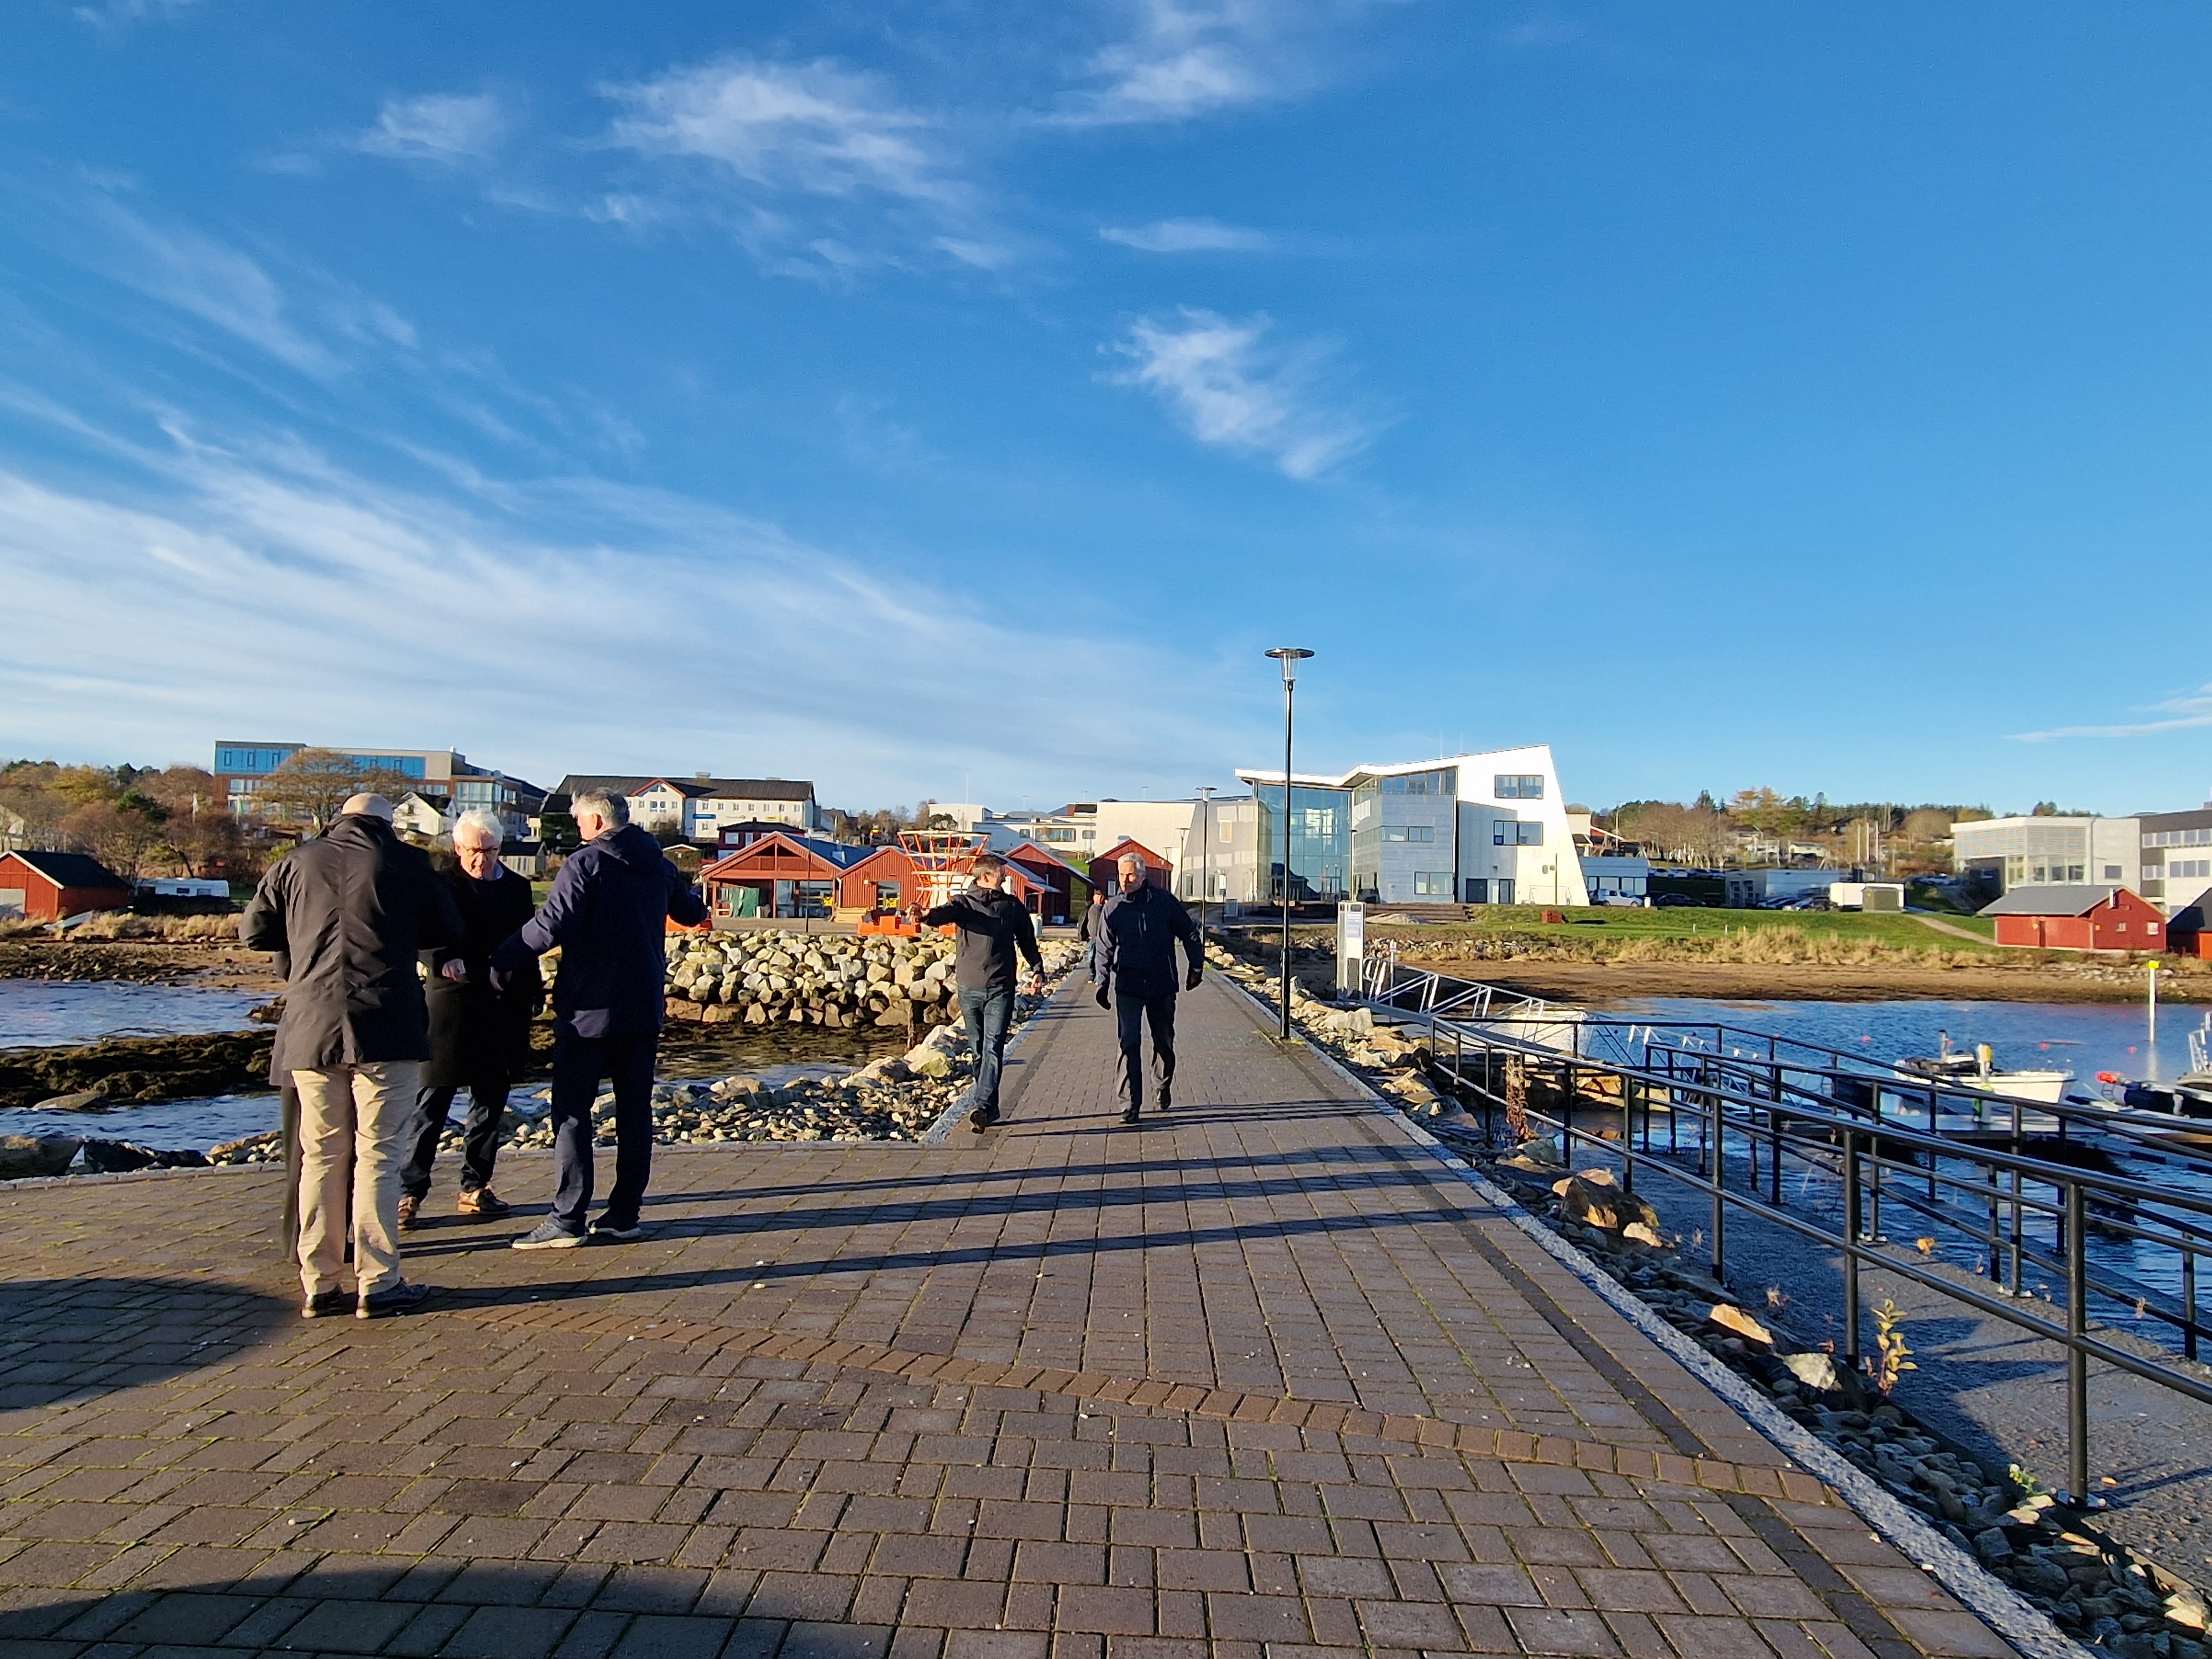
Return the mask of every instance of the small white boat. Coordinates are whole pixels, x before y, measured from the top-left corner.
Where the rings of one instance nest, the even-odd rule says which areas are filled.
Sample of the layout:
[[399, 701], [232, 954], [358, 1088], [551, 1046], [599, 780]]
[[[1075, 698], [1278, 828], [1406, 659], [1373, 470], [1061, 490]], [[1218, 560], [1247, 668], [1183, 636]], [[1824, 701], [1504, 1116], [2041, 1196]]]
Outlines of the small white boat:
[[2059, 1103], [2074, 1078], [2072, 1071], [2044, 1069], [2004, 1070], [1996, 1066], [1991, 1046], [1979, 1043], [1971, 1051], [1953, 1052], [1948, 1035], [1942, 1035], [1939, 1055], [1903, 1058], [1895, 1064], [1894, 1072], [1902, 1080], [1916, 1082], [1931, 1081], [2051, 1104]]

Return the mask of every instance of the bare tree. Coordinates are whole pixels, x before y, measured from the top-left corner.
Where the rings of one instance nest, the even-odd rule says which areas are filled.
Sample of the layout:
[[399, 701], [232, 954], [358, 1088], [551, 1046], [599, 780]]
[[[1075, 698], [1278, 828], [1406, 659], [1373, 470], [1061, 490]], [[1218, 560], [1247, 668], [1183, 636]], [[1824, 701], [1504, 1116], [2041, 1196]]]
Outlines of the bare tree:
[[94, 800], [77, 808], [63, 820], [62, 828], [70, 840], [127, 882], [136, 883], [149, 856], [163, 845], [168, 811], [144, 794], [133, 791], [112, 800]]
[[258, 783], [254, 797], [263, 811], [289, 822], [305, 822], [317, 834], [331, 823], [345, 799], [358, 793], [380, 793], [396, 799], [413, 787], [405, 775], [391, 769], [365, 767], [351, 757], [333, 750], [311, 748], [297, 750]]

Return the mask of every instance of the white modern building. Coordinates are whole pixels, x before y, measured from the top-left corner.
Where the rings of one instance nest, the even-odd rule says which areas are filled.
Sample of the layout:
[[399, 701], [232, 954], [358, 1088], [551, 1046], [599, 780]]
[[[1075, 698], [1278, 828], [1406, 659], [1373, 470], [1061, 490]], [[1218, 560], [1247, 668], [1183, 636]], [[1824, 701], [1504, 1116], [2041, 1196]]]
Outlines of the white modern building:
[[1262, 767], [1238, 769], [1253, 794], [1217, 801], [1194, 819], [1183, 841], [1192, 881], [1177, 880], [1178, 890], [1191, 896], [1243, 902], [1277, 902], [1286, 889], [1294, 902], [1351, 897], [1382, 903], [1522, 903], [1583, 907], [1590, 902], [1550, 749], [1538, 745], [1425, 761], [1359, 767], [1341, 775], [1294, 775], [1289, 803], [1291, 848], [1287, 875], [1282, 850], [1284, 798], [1283, 775]]
[[2212, 803], [2199, 810], [2112, 817], [2032, 816], [1957, 822], [1953, 827], [1954, 872], [1992, 899], [2021, 887], [2121, 884], [2171, 913], [2192, 900], [2212, 878]]

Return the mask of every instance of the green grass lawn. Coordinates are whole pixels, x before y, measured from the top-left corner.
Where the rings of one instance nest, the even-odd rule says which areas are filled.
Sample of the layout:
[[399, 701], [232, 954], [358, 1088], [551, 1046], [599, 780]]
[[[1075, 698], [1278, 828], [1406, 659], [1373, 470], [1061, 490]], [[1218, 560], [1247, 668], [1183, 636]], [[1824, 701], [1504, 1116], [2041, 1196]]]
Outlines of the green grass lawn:
[[[1566, 921], [1545, 924], [1542, 906], [1495, 906], [1484, 908], [1478, 921], [1445, 926], [1378, 927], [1376, 931], [1408, 939], [1439, 940], [1455, 936], [1475, 938], [1506, 934], [1659, 940], [1706, 939], [1759, 930], [1790, 930], [1809, 939], [1873, 943], [1920, 950], [1950, 947], [1970, 951], [1976, 946], [1954, 934], [1937, 931], [1905, 915], [1851, 912], [1609, 908], [1570, 908], [1560, 911]], [[1944, 917], [1945, 921], [1988, 939], [1994, 952], [1993, 922], [1979, 917]]]

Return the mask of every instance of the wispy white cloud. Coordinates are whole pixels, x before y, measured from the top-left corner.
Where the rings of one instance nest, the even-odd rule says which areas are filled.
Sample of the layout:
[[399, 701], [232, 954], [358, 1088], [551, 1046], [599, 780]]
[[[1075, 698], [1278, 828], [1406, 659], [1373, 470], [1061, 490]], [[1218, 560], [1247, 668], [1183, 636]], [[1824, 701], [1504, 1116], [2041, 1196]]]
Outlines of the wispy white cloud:
[[604, 87], [601, 93], [629, 112], [612, 123], [610, 141], [648, 155], [695, 157], [718, 164], [755, 185], [834, 198], [870, 193], [915, 202], [950, 203], [966, 194], [932, 143], [926, 118], [899, 105], [878, 82], [823, 61], [798, 65], [731, 56], [676, 70], [648, 81]]
[[601, 142], [659, 162], [703, 165], [709, 188], [703, 198], [665, 179], [646, 188], [607, 192], [585, 210], [593, 218], [638, 227], [702, 209], [720, 220], [772, 270], [795, 274], [848, 274], [866, 268], [946, 259], [983, 271], [999, 270], [1017, 256], [1017, 243], [994, 223], [957, 146], [939, 118], [902, 102], [884, 81], [823, 59], [800, 64], [730, 55], [639, 82], [604, 86], [599, 92], [623, 109]]
[[496, 95], [488, 94], [431, 94], [386, 100], [374, 124], [353, 137], [351, 146], [362, 152], [389, 159], [451, 167], [472, 166], [489, 161], [499, 153], [511, 129], [507, 112]]
[[1265, 459], [1291, 478], [1311, 479], [1364, 449], [1374, 437], [1375, 425], [1355, 412], [1323, 400], [1319, 384], [1328, 350], [1317, 342], [1279, 345], [1272, 341], [1273, 322], [1264, 313], [1234, 320], [1208, 311], [1186, 307], [1171, 316], [1139, 319], [1110, 349], [1133, 363], [1114, 378], [1152, 392], [1190, 434], [1205, 444]]
[[1054, 118], [1065, 125], [1107, 125], [1183, 121], [1230, 108], [1269, 100], [1306, 89], [1319, 77], [1305, 38], [1315, 24], [1310, 8], [1275, 0], [1136, 0], [1131, 27], [1125, 36], [1095, 53], [1087, 64], [1086, 84], [1065, 100]]
[[100, 0], [100, 3], [83, 3], [72, 7], [72, 15], [80, 21], [98, 28], [112, 29], [149, 19], [165, 20], [180, 16], [198, 3], [198, 0]]
[[2148, 705], [2143, 712], [2160, 715], [2164, 718], [2128, 723], [2073, 726], [2012, 734], [2013, 740], [2036, 743], [2068, 738], [2126, 738], [2154, 736], [2173, 732], [2212, 727], [2212, 683], [2191, 691]]
[[302, 328], [284, 291], [258, 260], [235, 246], [187, 225], [159, 222], [102, 195], [87, 204], [87, 219], [99, 234], [88, 259], [119, 281], [246, 341], [296, 370], [323, 376], [336, 371], [338, 360], [328, 346]]
[[1192, 252], [1261, 252], [1273, 246], [1273, 239], [1264, 232], [1226, 224], [1205, 217], [1170, 218], [1134, 227], [1102, 227], [1097, 234], [1102, 240], [1147, 252], [1172, 253]]
[[[1101, 756], [1187, 769], [1228, 742], [1204, 715], [1206, 667], [1151, 656], [1146, 647], [1026, 625], [973, 596], [886, 574], [882, 561], [806, 544], [769, 524], [679, 495], [572, 475], [518, 484], [453, 464], [444, 495], [373, 480], [284, 433], [204, 433], [173, 422], [163, 442], [109, 438], [109, 451], [136, 464], [100, 496], [59, 487], [0, 460], [0, 564], [9, 571], [10, 629], [0, 658], [0, 710], [40, 711], [38, 731], [17, 730], [9, 740], [95, 751], [196, 753], [217, 729], [281, 723], [354, 741], [367, 718], [387, 739], [453, 742], [527, 774], [684, 763], [815, 776], [862, 799], [947, 791], [959, 773], [1077, 789]], [[975, 722], [975, 707], [1027, 708], [1038, 685], [1111, 676], [1129, 684], [1129, 697], [1048, 721]], [[611, 672], [580, 687], [576, 664], [645, 661], [665, 670]], [[670, 696], [696, 670], [724, 690], [696, 697]], [[100, 616], [100, 650], [83, 650], [82, 617]], [[209, 641], [235, 642], [212, 672]]]

